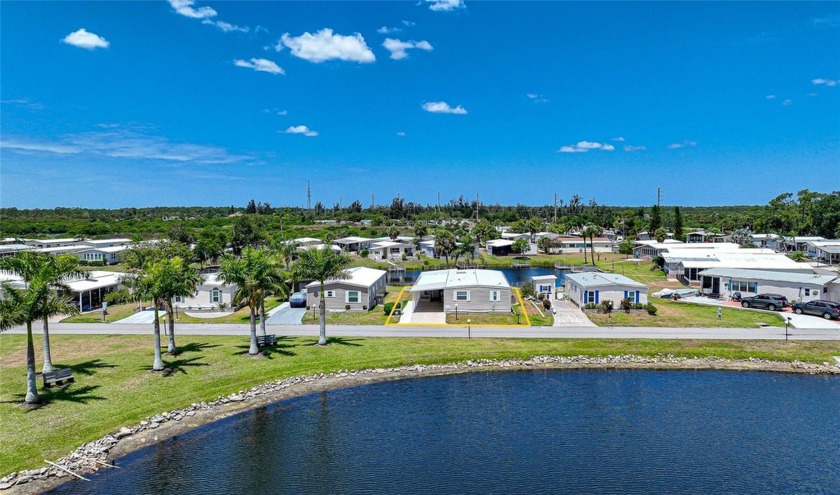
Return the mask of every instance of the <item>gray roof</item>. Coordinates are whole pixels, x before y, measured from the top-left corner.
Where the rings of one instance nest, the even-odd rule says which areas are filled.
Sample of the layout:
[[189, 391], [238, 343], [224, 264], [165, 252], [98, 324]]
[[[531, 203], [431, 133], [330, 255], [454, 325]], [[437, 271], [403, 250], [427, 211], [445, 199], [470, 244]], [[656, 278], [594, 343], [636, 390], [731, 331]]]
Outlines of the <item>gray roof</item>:
[[610, 287], [617, 286], [642, 288], [647, 289], [647, 286], [641, 283], [622, 275], [609, 273], [593, 272], [585, 273], [574, 273], [566, 275], [566, 280], [570, 280], [585, 288]]
[[821, 286], [829, 283], [838, 278], [837, 274], [827, 275], [777, 271], [755, 270], [727, 268], [712, 268], [700, 272], [699, 275], [717, 277], [736, 278], [734, 279], [797, 283], [819, 285]]
[[502, 271], [481, 269], [472, 269], [464, 270], [450, 269], [425, 272], [420, 274], [410, 292], [420, 292], [428, 290], [436, 290], [469, 287], [511, 288]]

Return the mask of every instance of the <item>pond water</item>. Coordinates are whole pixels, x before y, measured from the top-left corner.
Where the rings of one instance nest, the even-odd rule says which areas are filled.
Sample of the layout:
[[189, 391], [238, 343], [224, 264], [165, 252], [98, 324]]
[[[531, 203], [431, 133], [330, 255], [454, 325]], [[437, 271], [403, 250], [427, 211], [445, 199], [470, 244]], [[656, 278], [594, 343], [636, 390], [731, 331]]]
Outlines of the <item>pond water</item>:
[[486, 372], [389, 382], [310, 395], [240, 414], [117, 459], [120, 468], [91, 475], [92, 482], [68, 482], [50, 493], [82, 494], [285, 493], [406, 493], [410, 494], [471, 493], [739, 493], [837, 493], [840, 482], [840, 378], [751, 372], [619, 370], [546, 370], [515, 372]]
[[[557, 270], [553, 268], [545, 268], [532, 267], [526, 268], [512, 269], [514, 268], [494, 269], [503, 273], [510, 284], [515, 287], [525, 283], [531, 283], [531, 277], [545, 275], [553, 275], [557, 276], [556, 287], [561, 287], [564, 285], [566, 270]], [[406, 285], [412, 285], [423, 271], [410, 270], [412, 271], [406, 271], [402, 279], [402, 283]], [[389, 273], [388, 276], [389, 283], [396, 283], [400, 282], [400, 278], [396, 277], [396, 273]]]

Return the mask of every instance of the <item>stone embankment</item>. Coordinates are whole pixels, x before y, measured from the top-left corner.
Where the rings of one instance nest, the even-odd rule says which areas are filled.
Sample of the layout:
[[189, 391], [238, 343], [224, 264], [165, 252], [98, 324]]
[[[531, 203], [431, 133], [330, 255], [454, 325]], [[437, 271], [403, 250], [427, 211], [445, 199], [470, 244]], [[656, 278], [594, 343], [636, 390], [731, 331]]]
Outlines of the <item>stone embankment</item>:
[[832, 365], [828, 362], [818, 365], [796, 361], [784, 362], [757, 359], [733, 360], [718, 358], [682, 358], [671, 356], [646, 357], [631, 355], [600, 357], [574, 356], [540, 356], [525, 360], [472, 360], [464, 363], [429, 365], [415, 365], [384, 369], [349, 370], [288, 378], [267, 383], [228, 395], [209, 402], [194, 403], [185, 408], [161, 413], [143, 420], [131, 427], [123, 427], [112, 433], [82, 446], [48, 466], [37, 469], [20, 471], [0, 478], [0, 490], [23, 493], [38, 492], [60, 483], [103, 469], [114, 468], [109, 458], [113, 458], [196, 427], [248, 409], [276, 401], [311, 393], [384, 381], [426, 376], [508, 369], [579, 369], [583, 368], [690, 369], [747, 370], [830, 375], [840, 375], [840, 364]]

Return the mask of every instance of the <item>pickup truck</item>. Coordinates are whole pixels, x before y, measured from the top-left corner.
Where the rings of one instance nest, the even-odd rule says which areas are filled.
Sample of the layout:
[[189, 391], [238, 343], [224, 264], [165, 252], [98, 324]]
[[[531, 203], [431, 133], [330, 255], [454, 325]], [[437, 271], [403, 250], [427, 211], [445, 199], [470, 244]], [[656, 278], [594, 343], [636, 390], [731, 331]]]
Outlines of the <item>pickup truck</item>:
[[746, 308], [764, 308], [773, 311], [786, 307], [788, 304], [787, 298], [785, 296], [777, 294], [760, 294], [750, 297], [743, 297], [741, 300], [741, 305]]

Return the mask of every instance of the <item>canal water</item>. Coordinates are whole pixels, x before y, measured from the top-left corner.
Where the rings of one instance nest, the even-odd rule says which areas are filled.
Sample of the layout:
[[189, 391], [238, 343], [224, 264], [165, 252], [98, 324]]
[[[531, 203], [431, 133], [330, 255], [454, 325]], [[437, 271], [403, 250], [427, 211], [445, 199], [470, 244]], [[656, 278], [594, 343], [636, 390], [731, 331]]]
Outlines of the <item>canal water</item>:
[[[531, 282], [532, 277], [544, 275], [554, 275], [558, 277], [556, 283], [556, 287], [563, 287], [565, 279], [566, 270], [559, 270], [552, 268], [529, 267], [515, 269], [511, 268], [497, 269], [491, 269], [503, 272], [509, 283], [514, 287]], [[398, 272], [392, 272], [388, 274], [388, 279], [389, 283], [401, 283], [404, 285], [412, 285], [423, 271], [405, 271], [401, 278]]]
[[725, 493], [754, 494], [838, 493], [840, 477], [840, 378], [756, 372], [616, 370], [542, 370], [513, 372], [484, 372], [389, 382], [310, 395], [239, 414], [117, 459], [120, 469], [100, 471], [88, 482], [69, 482], [50, 492], [64, 494], [270, 494], [368, 494], [607, 493], [669, 494]]

